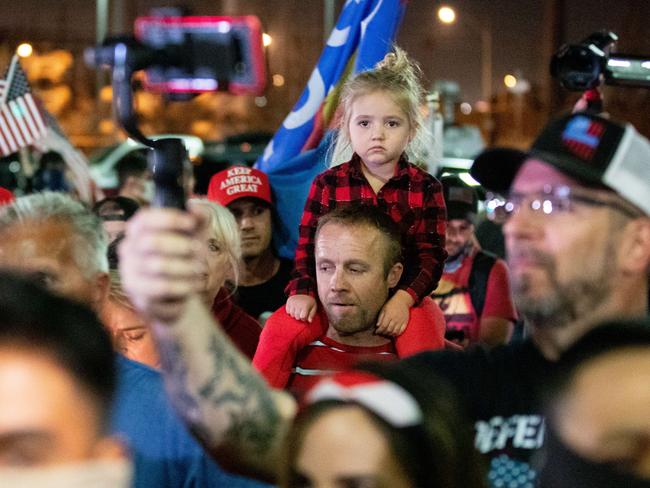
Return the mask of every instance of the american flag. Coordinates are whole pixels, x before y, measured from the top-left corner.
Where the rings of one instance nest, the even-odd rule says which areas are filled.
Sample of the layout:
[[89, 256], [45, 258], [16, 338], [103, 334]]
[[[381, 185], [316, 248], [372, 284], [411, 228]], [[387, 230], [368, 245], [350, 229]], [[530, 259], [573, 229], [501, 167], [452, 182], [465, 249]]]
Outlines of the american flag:
[[32, 96], [29, 84], [25, 73], [19, 63], [17, 56], [13, 56], [4, 78], [0, 81], [0, 153], [3, 157], [31, 144], [45, 134], [47, 129], [42, 113], [37, 106]]
[[61, 155], [66, 165], [70, 171], [70, 176], [76, 192], [80, 200], [91, 205], [104, 198], [104, 194], [92, 179], [89, 169], [89, 164], [87, 158], [77, 149], [73, 145], [68, 138], [56, 119], [50, 112], [43, 108], [41, 111], [45, 120], [46, 128], [45, 135], [34, 142], [34, 146], [39, 152], [56, 151]]
[[604, 125], [587, 117], [578, 115], [574, 117], [567, 125], [562, 134], [562, 139], [564, 144], [568, 151], [585, 161], [590, 161], [600, 146], [601, 139], [605, 129]]

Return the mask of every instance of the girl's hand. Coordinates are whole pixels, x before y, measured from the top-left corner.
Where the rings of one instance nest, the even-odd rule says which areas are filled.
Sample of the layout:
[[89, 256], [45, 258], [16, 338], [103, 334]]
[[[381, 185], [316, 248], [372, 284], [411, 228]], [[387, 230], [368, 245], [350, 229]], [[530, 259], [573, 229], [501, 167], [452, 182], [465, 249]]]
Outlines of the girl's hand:
[[400, 335], [406, 328], [409, 318], [409, 310], [414, 302], [411, 296], [406, 292], [402, 290], [398, 290], [385, 304], [380, 312], [377, 324], [376, 334], [395, 337]]
[[297, 294], [288, 298], [286, 305], [286, 311], [293, 319], [304, 321], [311, 323], [317, 310], [317, 305], [315, 299], [308, 295]]

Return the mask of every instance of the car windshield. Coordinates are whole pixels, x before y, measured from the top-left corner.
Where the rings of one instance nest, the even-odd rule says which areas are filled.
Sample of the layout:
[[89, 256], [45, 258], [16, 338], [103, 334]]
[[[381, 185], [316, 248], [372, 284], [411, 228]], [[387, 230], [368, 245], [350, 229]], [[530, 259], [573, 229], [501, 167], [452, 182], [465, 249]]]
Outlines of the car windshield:
[[90, 156], [89, 160], [90, 164], [95, 164], [103, 160], [108, 154], [116, 149], [120, 144], [115, 144], [110, 146], [99, 149]]

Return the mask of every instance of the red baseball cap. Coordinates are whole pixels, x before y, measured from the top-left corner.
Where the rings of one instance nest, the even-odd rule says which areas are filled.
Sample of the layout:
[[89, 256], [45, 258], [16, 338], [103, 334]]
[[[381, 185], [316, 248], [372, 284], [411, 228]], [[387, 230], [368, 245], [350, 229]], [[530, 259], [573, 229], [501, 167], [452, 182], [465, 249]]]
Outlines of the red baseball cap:
[[14, 194], [9, 190], [5, 188], [1, 187], [0, 188], [0, 206], [8, 204], [14, 201], [15, 199]]
[[234, 166], [213, 175], [209, 183], [207, 194], [208, 200], [218, 203], [225, 206], [236, 200], [243, 198], [256, 198], [272, 205], [271, 189], [267, 175], [259, 170], [245, 166]]

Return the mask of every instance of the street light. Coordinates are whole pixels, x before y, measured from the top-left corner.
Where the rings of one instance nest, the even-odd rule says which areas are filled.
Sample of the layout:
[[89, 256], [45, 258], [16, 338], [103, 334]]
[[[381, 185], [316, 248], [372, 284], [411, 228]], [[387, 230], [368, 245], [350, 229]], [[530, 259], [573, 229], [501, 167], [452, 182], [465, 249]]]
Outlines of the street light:
[[[490, 27], [484, 23], [480, 22], [464, 13], [465, 23], [480, 32], [481, 40], [481, 90], [483, 100], [489, 103], [492, 93], [492, 36]], [[455, 22], [457, 17], [455, 10], [449, 6], [441, 6], [438, 10], [437, 15], [439, 20], [446, 24], [451, 24]]]
[[31, 44], [27, 43], [21, 43], [17, 48], [16, 50], [16, 54], [20, 57], [25, 58], [30, 56], [33, 52], [33, 48]]
[[507, 88], [514, 88], [517, 84], [518, 80], [517, 80], [516, 76], [515, 76], [511, 74], [508, 74], [504, 76], [504, 83]]
[[454, 22], [456, 18], [456, 14], [453, 8], [446, 6], [439, 7], [438, 14], [437, 14], [440, 21], [446, 24], [450, 24]]

